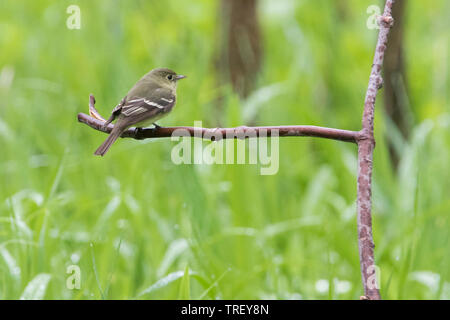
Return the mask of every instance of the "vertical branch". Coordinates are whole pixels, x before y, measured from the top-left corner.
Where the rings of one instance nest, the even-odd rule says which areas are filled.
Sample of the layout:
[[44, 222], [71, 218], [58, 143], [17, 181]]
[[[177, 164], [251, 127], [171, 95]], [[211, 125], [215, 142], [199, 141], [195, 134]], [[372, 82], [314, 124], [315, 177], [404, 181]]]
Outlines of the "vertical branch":
[[382, 86], [381, 72], [389, 31], [393, 24], [393, 19], [391, 15], [392, 7], [394, 0], [387, 0], [383, 14], [379, 19], [380, 30], [370, 77], [364, 105], [364, 109], [362, 123], [362, 129], [358, 141], [358, 170], [357, 193], [357, 212], [358, 234], [358, 241], [361, 271], [365, 297], [364, 295], [363, 299], [381, 299], [376, 277], [374, 261], [374, 245], [372, 231], [371, 198], [373, 152], [375, 145], [374, 132], [374, 110], [377, 92]]

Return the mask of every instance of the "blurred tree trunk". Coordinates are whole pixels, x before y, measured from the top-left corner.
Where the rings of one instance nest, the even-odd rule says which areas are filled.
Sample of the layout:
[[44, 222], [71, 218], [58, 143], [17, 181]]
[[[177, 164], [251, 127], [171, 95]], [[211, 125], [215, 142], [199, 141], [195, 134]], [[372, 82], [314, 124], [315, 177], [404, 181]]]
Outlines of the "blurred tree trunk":
[[350, 10], [349, 5], [347, 0], [341, 0], [339, 1], [333, 1], [333, 4], [337, 13], [338, 19], [339, 17], [340, 22], [347, 22], [349, 18], [349, 12]]
[[217, 65], [220, 75], [220, 79], [221, 83], [231, 83], [234, 91], [242, 98], [246, 98], [251, 92], [254, 87], [256, 76], [260, 70], [262, 50], [261, 45], [260, 29], [257, 11], [257, 0], [221, 0], [220, 24], [221, 32]]
[[[384, 64], [383, 68], [384, 72], [384, 99], [385, 109], [387, 114], [402, 135], [404, 139], [408, 139], [410, 133], [411, 123], [411, 115], [408, 104], [408, 99], [405, 67], [404, 58], [404, 21], [406, 2], [405, 0], [396, 0], [393, 6], [393, 17], [395, 17], [395, 22], [389, 36], [389, 45], [386, 50]], [[389, 145], [390, 157], [396, 170], [399, 160], [399, 156], [393, 144], [390, 140]]]

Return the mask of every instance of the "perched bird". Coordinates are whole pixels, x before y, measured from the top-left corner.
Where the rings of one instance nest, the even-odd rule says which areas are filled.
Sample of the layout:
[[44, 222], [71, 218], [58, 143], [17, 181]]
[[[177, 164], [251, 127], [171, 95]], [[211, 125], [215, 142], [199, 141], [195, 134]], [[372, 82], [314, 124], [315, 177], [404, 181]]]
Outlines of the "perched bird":
[[186, 77], [183, 75], [178, 75], [172, 70], [165, 68], [158, 68], [152, 70], [141, 78], [132, 88], [119, 104], [113, 110], [111, 116], [104, 125], [104, 128], [117, 118], [115, 125], [108, 137], [96, 151], [94, 154], [103, 156], [122, 133], [130, 127], [133, 126], [140, 128], [152, 123], [157, 127], [156, 121], [169, 113], [176, 103], [176, 93], [177, 81]]

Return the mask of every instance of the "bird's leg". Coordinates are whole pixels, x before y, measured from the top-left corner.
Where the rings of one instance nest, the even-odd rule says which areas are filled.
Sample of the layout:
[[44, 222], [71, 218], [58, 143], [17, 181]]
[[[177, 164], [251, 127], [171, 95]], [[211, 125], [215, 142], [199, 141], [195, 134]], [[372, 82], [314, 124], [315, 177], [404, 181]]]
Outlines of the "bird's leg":
[[144, 139], [143, 134], [144, 131], [142, 127], [136, 127], [134, 131], [135, 137], [135, 139], [141, 140]]
[[153, 123], [153, 124], [156, 130], [157, 129], [160, 129], [163, 128], [156, 123]]

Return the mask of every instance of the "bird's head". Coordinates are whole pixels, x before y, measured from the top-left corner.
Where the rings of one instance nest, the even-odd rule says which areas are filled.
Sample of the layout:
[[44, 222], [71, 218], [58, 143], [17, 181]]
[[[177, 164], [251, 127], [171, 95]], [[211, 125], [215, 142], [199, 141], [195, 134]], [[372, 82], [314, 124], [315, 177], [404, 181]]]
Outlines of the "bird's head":
[[161, 86], [167, 87], [172, 89], [176, 89], [177, 84], [178, 80], [185, 78], [186, 78], [186, 76], [177, 74], [177, 73], [172, 70], [165, 68], [158, 68], [151, 70], [147, 75], [149, 79], [156, 82]]

